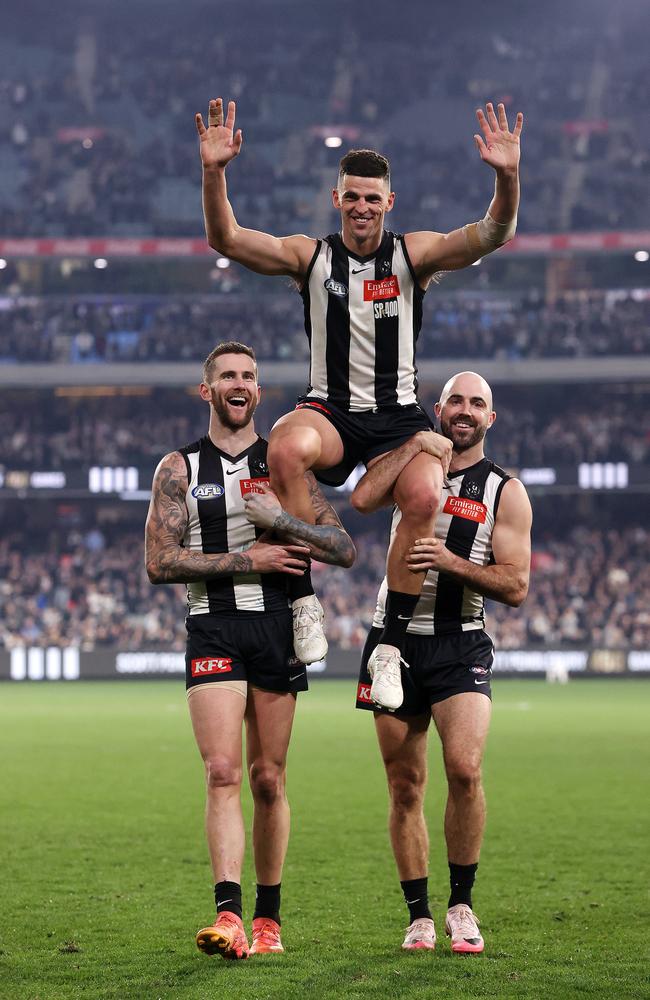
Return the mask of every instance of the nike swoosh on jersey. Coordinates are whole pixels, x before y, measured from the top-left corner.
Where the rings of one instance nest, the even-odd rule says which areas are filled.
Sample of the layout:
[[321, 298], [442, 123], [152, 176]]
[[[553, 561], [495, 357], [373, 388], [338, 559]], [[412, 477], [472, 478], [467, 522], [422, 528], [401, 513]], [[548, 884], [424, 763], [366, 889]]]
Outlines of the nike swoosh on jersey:
[[475, 685], [480, 685], [489, 683], [489, 681], [488, 680], [484, 680], [480, 681], [479, 680], [475, 680]]
[[361, 273], [369, 269], [370, 269], [370, 264], [369, 266], [358, 269], [352, 269], [352, 274], [356, 274]]
[[235, 469], [230, 470], [226, 470], [226, 475], [230, 475], [234, 474], [238, 472], [244, 471], [244, 467], [240, 467]]

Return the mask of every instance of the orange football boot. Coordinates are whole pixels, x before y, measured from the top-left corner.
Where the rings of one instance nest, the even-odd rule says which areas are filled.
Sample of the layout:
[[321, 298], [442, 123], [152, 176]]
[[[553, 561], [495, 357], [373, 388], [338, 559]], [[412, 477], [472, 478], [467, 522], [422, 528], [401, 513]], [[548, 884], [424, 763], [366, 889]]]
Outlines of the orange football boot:
[[263, 917], [253, 919], [252, 929], [252, 945], [250, 949], [250, 954], [278, 953], [283, 953], [284, 949], [281, 941], [280, 932], [280, 925], [275, 921], [269, 918]]
[[244, 959], [248, 957], [249, 951], [248, 942], [241, 918], [229, 911], [221, 911], [213, 924], [200, 930], [196, 936], [196, 944], [199, 949], [209, 955], [219, 954], [226, 959]]

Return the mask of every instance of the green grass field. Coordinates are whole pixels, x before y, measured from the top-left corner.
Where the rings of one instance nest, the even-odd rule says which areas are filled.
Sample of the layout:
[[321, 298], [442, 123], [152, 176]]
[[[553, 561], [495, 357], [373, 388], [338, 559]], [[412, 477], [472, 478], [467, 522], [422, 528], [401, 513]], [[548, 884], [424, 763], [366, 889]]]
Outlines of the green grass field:
[[[486, 941], [484, 956], [453, 958], [443, 933], [435, 954], [404, 954], [399, 948], [407, 918], [386, 834], [386, 793], [370, 715], [352, 710], [353, 682], [317, 682], [299, 702], [289, 767], [293, 830], [283, 885], [283, 937], [287, 953], [232, 963], [200, 954], [193, 943], [195, 930], [213, 919], [212, 886], [202, 828], [203, 771], [193, 743], [182, 684], [175, 682], [0, 686], [0, 822], [3, 863], [0, 908], [0, 997], [21, 1000], [84, 998], [131, 1000], [241, 998], [497, 998], [648, 997], [647, 979], [648, 719], [650, 685], [642, 681], [575, 682], [563, 689], [533, 681], [497, 681], [492, 731], [484, 770], [489, 806], [488, 830], [474, 899]], [[437, 738], [432, 734], [428, 813], [432, 838], [430, 887], [439, 933], [443, 930], [448, 878], [441, 829], [444, 791]], [[251, 916], [255, 877], [248, 859], [244, 875], [245, 916]]]

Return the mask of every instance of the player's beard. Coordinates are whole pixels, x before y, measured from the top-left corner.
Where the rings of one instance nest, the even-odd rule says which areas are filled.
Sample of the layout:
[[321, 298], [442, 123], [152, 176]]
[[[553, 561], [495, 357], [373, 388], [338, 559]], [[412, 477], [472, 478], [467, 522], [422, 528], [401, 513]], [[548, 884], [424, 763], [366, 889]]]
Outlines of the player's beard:
[[443, 435], [452, 441], [454, 451], [460, 453], [468, 450], [483, 440], [487, 431], [487, 427], [480, 424], [475, 424], [473, 433], [466, 435], [466, 432], [462, 432], [462, 438], [452, 421], [446, 421], [441, 418], [441, 431]]
[[229, 430], [235, 431], [245, 428], [249, 424], [253, 417], [257, 404], [257, 395], [251, 396], [248, 403], [243, 407], [233, 410], [223, 398], [214, 391], [212, 393], [212, 404], [216, 414], [221, 424]]

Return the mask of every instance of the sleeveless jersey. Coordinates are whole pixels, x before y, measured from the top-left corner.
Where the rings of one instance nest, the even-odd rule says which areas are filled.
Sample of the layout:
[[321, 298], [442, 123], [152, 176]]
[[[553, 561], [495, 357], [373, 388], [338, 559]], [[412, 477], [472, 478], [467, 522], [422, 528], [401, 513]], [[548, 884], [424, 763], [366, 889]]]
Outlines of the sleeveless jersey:
[[[248, 521], [244, 511], [244, 496], [255, 489], [256, 482], [268, 482], [267, 442], [260, 437], [251, 447], [234, 457], [220, 450], [207, 435], [198, 441], [179, 450], [185, 459], [189, 483], [186, 498], [189, 520], [182, 543], [184, 547], [205, 553], [223, 553], [244, 552], [264, 531]], [[193, 615], [212, 613], [234, 614], [238, 612], [275, 612], [288, 608], [287, 577], [282, 573], [264, 574], [251, 573], [230, 575], [187, 584], [188, 614]]]
[[[484, 458], [472, 467], [449, 475], [443, 488], [441, 508], [436, 519], [435, 534], [455, 555], [485, 567], [492, 562], [492, 536], [502, 489], [511, 477], [489, 460]], [[484, 597], [446, 574], [431, 570], [426, 575], [422, 592], [407, 632], [411, 634], [443, 634], [485, 628]], [[383, 627], [384, 623], [387, 589], [387, 581], [385, 577], [380, 588], [373, 622], [374, 626]], [[401, 513], [397, 507], [393, 511], [391, 538], [401, 518]]]
[[301, 292], [304, 304], [305, 326], [310, 345], [310, 383], [306, 392], [353, 412], [417, 403], [417, 370], [415, 366], [415, 346], [421, 328], [423, 291], [418, 283], [410, 261], [403, 236], [384, 231], [381, 245], [372, 256], [356, 257], [345, 247], [339, 233], [318, 240]]

